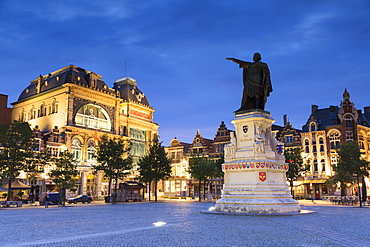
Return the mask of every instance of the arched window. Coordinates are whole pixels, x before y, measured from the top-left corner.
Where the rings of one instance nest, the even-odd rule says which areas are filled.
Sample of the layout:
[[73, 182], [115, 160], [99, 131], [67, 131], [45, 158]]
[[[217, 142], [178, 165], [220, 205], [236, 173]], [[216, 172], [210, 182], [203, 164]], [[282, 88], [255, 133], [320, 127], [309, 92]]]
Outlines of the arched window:
[[42, 103], [40, 107], [40, 116], [39, 114], [40, 117], [45, 116], [46, 116], [46, 107], [44, 103]]
[[73, 159], [77, 161], [81, 161], [82, 157], [82, 145], [81, 141], [77, 138], [74, 138], [72, 141], [72, 149]]
[[339, 149], [340, 147], [340, 136], [338, 132], [334, 131], [332, 132], [331, 132], [329, 136], [330, 146], [331, 149]]
[[31, 108], [31, 118], [29, 119], [35, 119], [36, 117], [36, 110], [33, 105]]
[[95, 155], [96, 150], [94, 141], [93, 140], [89, 140], [88, 144], [87, 157], [88, 155], [87, 160], [90, 161], [94, 161], [95, 159], [94, 155]]
[[82, 106], [78, 111], [75, 117], [75, 121], [76, 125], [80, 126], [84, 126], [89, 128], [107, 130], [105, 131], [110, 131], [111, 129], [111, 122], [108, 114], [102, 107], [95, 105], [91, 104], [87, 104], [87, 105]]
[[57, 113], [58, 111], [58, 101], [57, 103], [56, 99], [53, 99], [51, 106], [51, 113]]
[[308, 153], [309, 153], [309, 140], [307, 139], [305, 139], [305, 152]]
[[350, 115], [346, 115], [344, 118], [345, 123], [347, 128], [353, 127], [353, 117]]
[[311, 126], [311, 131], [316, 131], [316, 124], [315, 123], [311, 123], [310, 128]]
[[324, 152], [324, 140], [321, 136], [319, 139], [320, 148], [320, 152]]

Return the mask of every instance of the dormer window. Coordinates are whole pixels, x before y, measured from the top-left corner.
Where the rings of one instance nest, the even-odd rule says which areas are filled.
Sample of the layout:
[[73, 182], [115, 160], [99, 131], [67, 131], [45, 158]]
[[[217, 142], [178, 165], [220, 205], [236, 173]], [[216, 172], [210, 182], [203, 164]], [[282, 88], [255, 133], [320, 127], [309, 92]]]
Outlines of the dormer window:
[[316, 131], [316, 124], [315, 123], [311, 123], [310, 126], [310, 130], [312, 131]]

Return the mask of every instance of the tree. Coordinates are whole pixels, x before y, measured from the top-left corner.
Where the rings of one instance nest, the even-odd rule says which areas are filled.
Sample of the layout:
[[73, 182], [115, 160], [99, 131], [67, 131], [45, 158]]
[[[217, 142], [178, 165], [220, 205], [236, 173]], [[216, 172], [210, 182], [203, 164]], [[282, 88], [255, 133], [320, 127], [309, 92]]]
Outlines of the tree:
[[20, 171], [28, 171], [32, 170], [30, 166], [30, 160], [34, 155], [33, 146], [34, 148], [34, 141], [33, 134], [30, 128], [28, 123], [24, 122], [15, 121], [11, 125], [7, 126], [3, 125], [0, 126], [0, 175], [1, 178], [8, 181], [8, 187], [7, 200], [11, 200], [12, 196], [11, 184], [16, 180], [14, 179], [20, 175]]
[[154, 184], [155, 202], [157, 202], [157, 185], [160, 180], [164, 180], [169, 178], [171, 174], [171, 161], [168, 157], [164, 149], [159, 141], [157, 137], [155, 137], [150, 145], [148, 153], [139, 159], [138, 166], [138, 170], [140, 174], [138, 177], [140, 181], [149, 182], [149, 190], [150, 192], [151, 182], [155, 183]]
[[291, 190], [291, 193], [294, 199], [293, 181], [296, 181], [298, 178], [303, 176], [305, 172], [309, 170], [310, 169], [310, 165], [304, 162], [304, 161], [301, 155], [302, 151], [300, 148], [292, 148], [294, 149], [289, 149], [285, 151], [284, 156], [285, 154], [286, 161], [289, 165], [289, 169], [286, 173], [287, 180], [289, 181]]
[[[196, 179], [199, 183], [198, 189], [199, 201], [201, 201], [201, 195], [200, 190], [201, 192], [202, 181], [205, 188], [206, 181], [210, 178], [217, 176], [219, 172], [217, 168], [216, 161], [208, 157], [202, 156], [196, 157], [198, 156], [195, 157], [191, 157], [189, 160], [189, 164], [188, 171], [194, 179]], [[205, 192], [205, 189], [202, 190]]]
[[[369, 162], [361, 158], [361, 152], [358, 143], [354, 141], [346, 144], [342, 144], [339, 150], [338, 149], [339, 161], [336, 166], [333, 166], [333, 170], [335, 173], [330, 179], [330, 181], [335, 183], [339, 182], [341, 189], [341, 195], [343, 196], [345, 195], [344, 191], [348, 182], [352, 184], [356, 182], [356, 180], [359, 185], [360, 178], [369, 176], [369, 168], [370, 170]], [[362, 206], [361, 203], [361, 197], [360, 200], [360, 206]]]
[[60, 153], [59, 157], [57, 157], [53, 158], [53, 162], [55, 166], [55, 167], [49, 174], [49, 175], [52, 179], [52, 180], [60, 189], [60, 195], [61, 201], [63, 206], [65, 206], [65, 193], [66, 189], [69, 189], [73, 187], [76, 181], [75, 181], [74, 177], [78, 174], [76, 162], [73, 159], [73, 154], [67, 150], [65, 151]]
[[115, 192], [113, 198], [113, 202], [115, 205], [117, 197], [116, 193], [119, 179], [122, 179], [129, 174], [132, 167], [133, 160], [129, 152], [129, 144], [122, 139], [110, 139], [107, 135], [103, 135], [99, 141], [97, 149], [96, 158], [99, 163], [93, 166], [94, 172], [103, 171], [104, 173], [104, 177], [109, 179], [109, 195], [111, 195], [111, 185], [113, 180], [115, 180]]

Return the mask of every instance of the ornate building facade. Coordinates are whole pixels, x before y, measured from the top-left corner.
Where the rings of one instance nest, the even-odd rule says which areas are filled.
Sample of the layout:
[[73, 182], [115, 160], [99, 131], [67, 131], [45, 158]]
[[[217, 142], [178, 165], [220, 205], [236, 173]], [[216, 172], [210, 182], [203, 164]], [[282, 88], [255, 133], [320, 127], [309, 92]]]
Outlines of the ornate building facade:
[[[224, 146], [230, 142], [230, 132], [234, 131], [227, 129], [227, 128], [223, 121], [222, 121], [213, 140], [211, 139], [204, 138], [198, 129], [192, 143], [188, 143], [180, 142], [176, 137], [170, 142], [170, 146], [165, 148], [169, 158], [171, 159], [172, 173], [171, 178], [164, 182], [165, 184], [164, 195], [169, 196], [197, 196], [197, 191], [198, 181], [192, 179], [190, 174], [187, 171], [189, 163], [189, 158], [193, 156], [204, 156], [214, 158], [221, 157], [223, 154]], [[223, 182], [223, 178], [216, 178], [211, 180], [210, 191], [216, 199], [220, 195]]]
[[[158, 125], [153, 120], [154, 111], [144, 93], [139, 90], [134, 79], [127, 77], [117, 80], [111, 89], [102, 79], [102, 75], [71, 65], [39, 77], [31, 82], [20, 95], [17, 101], [13, 103], [12, 120], [27, 121], [33, 130], [38, 141], [40, 150], [47, 150], [54, 156], [67, 149], [73, 153], [74, 159], [78, 161], [78, 169], [79, 173], [76, 194], [87, 194], [99, 197], [107, 194], [108, 184], [101, 173], [94, 175], [90, 166], [96, 163], [94, 156], [96, 142], [99, 137], [104, 134], [111, 138], [120, 138], [124, 140], [130, 140], [131, 146], [131, 153], [136, 159], [145, 154], [150, 141], [158, 134]], [[40, 177], [37, 182], [45, 191], [53, 189], [53, 185], [47, 174], [51, 167], [46, 167], [45, 171]], [[132, 177], [137, 175], [134, 168]]]
[[[333, 171], [332, 167], [338, 163], [338, 155], [337, 150], [341, 144], [345, 144], [352, 141], [358, 141], [361, 149], [363, 159], [370, 161], [370, 107], [365, 107], [364, 112], [356, 109], [350, 99], [350, 95], [346, 89], [343, 95], [343, 100], [339, 106], [330, 106], [329, 108], [319, 109], [317, 105], [312, 105], [312, 111], [306, 123], [302, 128], [302, 145], [304, 158], [310, 161], [310, 171], [306, 173], [302, 185], [304, 188], [306, 197], [317, 199], [321, 199], [334, 194], [339, 193], [338, 188], [325, 186], [325, 182], [328, 177], [333, 175]], [[368, 190], [369, 183], [367, 178], [365, 182]]]

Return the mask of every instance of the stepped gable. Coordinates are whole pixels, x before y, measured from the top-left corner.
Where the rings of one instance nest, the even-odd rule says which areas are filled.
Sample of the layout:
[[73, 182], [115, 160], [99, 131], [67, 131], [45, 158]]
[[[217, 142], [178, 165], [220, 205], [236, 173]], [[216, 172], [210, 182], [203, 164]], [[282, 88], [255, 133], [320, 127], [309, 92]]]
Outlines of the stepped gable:
[[102, 79], [102, 76], [95, 73], [73, 65], [70, 65], [63, 68], [43, 76], [38, 76], [38, 78], [30, 82], [30, 84], [19, 96], [18, 100], [22, 100], [40, 93], [59, 87], [64, 84], [69, 83], [75, 84], [87, 87], [98, 90], [107, 91], [111, 90]]
[[146, 106], [150, 106], [149, 102], [146, 96], [145, 95], [137, 86], [136, 80], [133, 79], [129, 77], [124, 77], [124, 78], [116, 80], [114, 84], [113, 89], [117, 90], [119, 93], [120, 98], [121, 98], [126, 101], [132, 101]]

